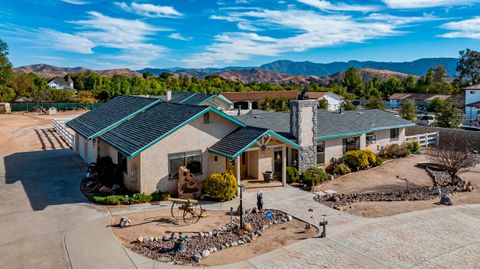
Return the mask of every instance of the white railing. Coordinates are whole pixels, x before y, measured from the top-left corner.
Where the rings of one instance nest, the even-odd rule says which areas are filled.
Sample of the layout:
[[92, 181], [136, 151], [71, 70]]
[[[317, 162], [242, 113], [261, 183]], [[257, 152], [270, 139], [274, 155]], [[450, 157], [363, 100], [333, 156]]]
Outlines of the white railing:
[[66, 119], [53, 119], [52, 122], [53, 128], [66, 143], [69, 147], [73, 148], [74, 142], [74, 134], [67, 129], [65, 125]]
[[417, 142], [421, 145], [419, 146], [430, 146], [437, 145], [439, 142], [439, 132], [437, 131], [438, 132], [433, 132], [421, 134], [414, 135], [410, 136], [406, 136], [406, 140], [407, 142], [414, 141], [419, 141]]

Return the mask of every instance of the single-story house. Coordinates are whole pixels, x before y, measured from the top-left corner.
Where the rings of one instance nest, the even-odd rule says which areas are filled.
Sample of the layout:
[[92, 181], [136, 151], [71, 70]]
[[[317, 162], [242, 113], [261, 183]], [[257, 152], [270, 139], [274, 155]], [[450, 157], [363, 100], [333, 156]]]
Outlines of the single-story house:
[[167, 90], [166, 95], [159, 97], [164, 101], [175, 103], [183, 104], [196, 105], [203, 105], [213, 107], [219, 110], [225, 111], [233, 108], [233, 103], [227, 99], [221, 94], [203, 94], [191, 92], [183, 92]]
[[440, 94], [418, 93], [394, 93], [388, 98], [387, 103], [388, 107], [395, 109], [401, 106], [402, 101], [407, 100], [413, 100], [420, 109], [426, 109], [429, 102], [436, 98], [439, 98], [443, 100], [447, 100], [455, 103], [459, 105], [459, 106], [463, 106], [464, 102], [464, 95], [456, 95], [452, 94], [450, 95]]
[[49, 81], [47, 85], [51, 87], [52, 88], [60, 90], [74, 90], [74, 83], [73, 81], [69, 76], [66, 81], [63, 77], [55, 77]]
[[[297, 99], [300, 93], [299, 91], [255, 91], [251, 92], [225, 92], [221, 94], [233, 103], [235, 108], [247, 109], [250, 110], [254, 109], [258, 109], [258, 103], [266, 99], [283, 99], [292, 100]], [[305, 96], [309, 99], [316, 100], [326, 99], [329, 105], [328, 110], [331, 111], [337, 111], [340, 107], [341, 102], [343, 101], [343, 97], [334, 93], [330, 92], [307, 92]]]
[[253, 111], [247, 115], [232, 117], [213, 107], [163, 101], [157, 98], [129, 96], [119, 96], [107, 102], [98, 108], [67, 122], [67, 126], [75, 131], [74, 150], [87, 162], [95, 162], [98, 157], [108, 156], [123, 170], [123, 180], [126, 187], [134, 191], [149, 193], [159, 190], [172, 193], [176, 192], [176, 188], [179, 168], [184, 165], [202, 182], [209, 174], [234, 170], [239, 182], [243, 179], [261, 178], [263, 172], [272, 171], [275, 177], [286, 183], [286, 166], [298, 166], [300, 172], [318, 164], [325, 164], [351, 150], [367, 148], [378, 151], [387, 144], [405, 142], [405, 128], [414, 124], [389, 113], [378, 110], [338, 112], [329, 112], [318, 109], [318, 100], [291, 100], [289, 113]]

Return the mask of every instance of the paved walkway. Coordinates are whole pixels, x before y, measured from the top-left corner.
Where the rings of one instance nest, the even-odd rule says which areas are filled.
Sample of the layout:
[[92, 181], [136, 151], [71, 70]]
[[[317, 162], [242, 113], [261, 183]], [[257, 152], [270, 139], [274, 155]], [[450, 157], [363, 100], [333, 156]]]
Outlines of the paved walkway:
[[[181, 268], [143, 258], [123, 247], [113, 235], [109, 227], [111, 214], [123, 214], [136, 211], [151, 210], [168, 205], [168, 203], [122, 207], [102, 207], [89, 204], [79, 191], [79, 182], [86, 168], [70, 150], [50, 150], [1, 155], [0, 171], [0, 264], [6, 268]], [[304, 220], [310, 220], [309, 207], [314, 210], [314, 223], [326, 218], [329, 222], [326, 239], [308, 239], [236, 264], [220, 267], [225, 268], [470, 268], [480, 268], [480, 205], [455, 206], [415, 212], [389, 217], [374, 219], [356, 217], [324, 207], [312, 200], [312, 194], [288, 187], [268, 190], [264, 192], [265, 207], [281, 209]], [[238, 206], [237, 200], [225, 204], [211, 203], [205, 206], [210, 209], [227, 209]], [[245, 207], [255, 206], [255, 191], [244, 195]]]

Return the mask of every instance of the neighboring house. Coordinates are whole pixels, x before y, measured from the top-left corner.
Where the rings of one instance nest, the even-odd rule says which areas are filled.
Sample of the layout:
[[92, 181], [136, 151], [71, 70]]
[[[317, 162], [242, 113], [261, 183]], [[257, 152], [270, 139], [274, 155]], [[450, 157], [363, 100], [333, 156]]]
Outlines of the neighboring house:
[[464, 125], [467, 127], [480, 128], [480, 122], [479, 124], [480, 118], [480, 84], [464, 88], [465, 94], [465, 118], [466, 120]]
[[203, 105], [208, 106], [224, 111], [229, 110], [233, 107], [233, 103], [227, 99], [221, 94], [218, 95], [214, 94], [204, 94], [189, 92], [182, 92], [167, 90], [166, 95], [159, 97], [164, 101], [182, 104], [197, 105]]
[[400, 108], [402, 101], [407, 100], [411, 100], [415, 101], [417, 107], [421, 110], [426, 110], [429, 102], [436, 98], [439, 98], [443, 100], [447, 100], [455, 103], [459, 105], [459, 106], [463, 106], [464, 102], [464, 95], [447, 95], [439, 94], [417, 93], [393, 93], [387, 100], [387, 106], [392, 109], [396, 109]]
[[74, 85], [73, 81], [69, 76], [66, 81], [63, 77], [55, 77], [49, 81], [47, 85], [51, 87], [52, 88], [60, 90], [74, 90]]
[[[225, 92], [221, 94], [233, 103], [235, 108], [247, 109], [248, 110], [257, 109], [260, 102], [266, 99], [285, 99], [292, 100], [297, 99], [300, 93], [299, 91], [255, 91], [251, 92]], [[308, 99], [316, 100], [327, 99], [329, 106], [328, 111], [335, 111], [339, 109], [340, 105], [344, 98], [334, 93], [328, 92], [307, 92], [306, 95]]]
[[263, 172], [270, 171], [285, 184], [287, 166], [298, 166], [300, 171], [319, 164], [325, 164], [340, 157], [347, 151], [367, 148], [378, 151], [390, 143], [405, 143], [405, 127], [414, 125], [390, 113], [377, 110], [338, 112], [329, 112], [318, 109], [318, 100], [291, 100], [290, 105], [290, 112], [274, 112], [252, 111], [247, 115], [232, 117], [213, 107], [163, 101], [157, 98], [126, 96], [118, 96], [100, 107], [68, 122], [67, 126], [73, 129], [75, 133], [74, 150], [87, 162], [94, 162], [98, 157], [109, 156], [122, 169], [125, 186], [131, 190], [149, 193], [158, 190], [172, 193], [176, 192], [179, 166], [186, 166], [200, 180], [204, 180], [209, 174], [234, 170], [238, 181], [245, 178], [261, 178]]

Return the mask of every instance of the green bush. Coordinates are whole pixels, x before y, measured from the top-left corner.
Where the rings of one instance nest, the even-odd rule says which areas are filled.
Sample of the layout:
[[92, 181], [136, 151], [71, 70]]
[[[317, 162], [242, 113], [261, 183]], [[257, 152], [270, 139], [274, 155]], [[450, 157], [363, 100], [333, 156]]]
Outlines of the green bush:
[[312, 186], [317, 185], [321, 182], [325, 181], [328, 179], [328, 175], [323, 168], [319, 167], [312, 167], [303, 172], [302, 176], [301, 174], [301, 179], [304, 184], [308, 186]]
[[346, 165], [353, 171], [362, 170], [366, 169], [371, 166], [374, 166], [376, 163], [378, 158], [377, 154], [370, 150], [357, 150], [348, 152], [343, 156], [343, 160]]
[[134, 204], [145, 203], [153, 201], [164, 201], [169, 199], [170, 195], [165, 193], [159, 192], [154, 193], [150, 194], [139, 193], [135, 193], [130, 195], [118, 195], [98, 194], [89, 196], [89, 199], [93, 202], [101, 204], [110, 205], [125, 205]]
[[395, 158], [399, 158], [408, 156], [410, 154], [410, 150], [407, 149], [405, 145], [391, 144], [389, 145], [387, 145], [382, 151], [382, 152], [381, 156], [388, 159]]
[[286, 168], [287, 178], [287, 183], [289, 183], [290, 184], [298, 181], [300, 176], [299, 173], [298, 169], [294, 167], [288, 167]]
[[341, 163], [339, 164], [337, 164], [333, 170], [333, 173], [337, 175], [345, 175], [351, 173], [351, 169], [345, 164]]
[[108, 156], [106, 157], [99, 157], [94, 167], [93, 166], [93, 171], [96, 175], [97, 181], [103, 185], [111, 187], [116, 184], [122, 185], [122, 173], [116, 164], [113, 163], [111, 158]]
[[383, 163], [383, 159], [379, 156], [377, 156], [376, 161], [374, 165], [375, 166], [381, 166]]
[[213, 199], [221, 201], [226, 201], [230, 200], [234, 198], [237, 192], [238, 186], [236, 177], [232, 174], [228, 173], [224, 173], [220, 174], [218, 172], [207, 177], [204, 183], [204, 188], [203, 190], [206, 195]]
[[362, 151], [360, 150], [354, 150], [356, 151], [351, 151], [346, 153], [343, 158], [344, 163], [349, 166], [349, 168], [353, 171], [361, 170], [365, 169], [369, 166], [369, 162], [368, 155]]
[[418, 141], [413, 141], [405, 143], [405, 148], [409, 150], [411, 152], [409, 153], [414, 153], [419, 152], [420, 148], [420, 145]]

